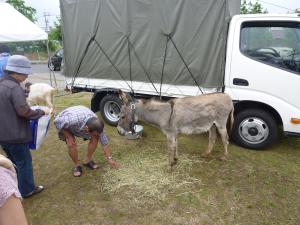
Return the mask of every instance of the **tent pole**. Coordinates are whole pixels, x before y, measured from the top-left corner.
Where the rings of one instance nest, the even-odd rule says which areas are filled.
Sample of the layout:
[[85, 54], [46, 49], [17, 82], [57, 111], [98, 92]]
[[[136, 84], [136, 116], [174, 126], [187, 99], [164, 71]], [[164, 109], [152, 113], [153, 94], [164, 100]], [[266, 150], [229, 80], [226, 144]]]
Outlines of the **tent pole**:
[[52, 76], [49, 63], [50, 61], [50, 56], [51, 58], [50, 54], [48, 42], [48, 38], [46, 41], [47, 52], [48, 60], [47, 62], [48, 64], [49, 73], [50, 85], [53, 86], [52, 83]]

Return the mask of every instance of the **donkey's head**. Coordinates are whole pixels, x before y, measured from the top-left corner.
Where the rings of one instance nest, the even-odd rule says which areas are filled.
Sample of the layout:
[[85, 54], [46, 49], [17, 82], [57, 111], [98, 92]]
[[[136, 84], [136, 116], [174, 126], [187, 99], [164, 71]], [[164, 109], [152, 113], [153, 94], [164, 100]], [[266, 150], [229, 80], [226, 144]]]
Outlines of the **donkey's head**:
[[123, 100], [124, 104], [121, 108], [117, 129], [120, 135], [124, 135], [129, 132], [135, 133], [134, 126], [138, 119], [136, 113], [135, 115], [136, 104], [135, 100], [129, 95], [125, 93], [123, 93], [120, 89], [119, 91], [119, 97]]

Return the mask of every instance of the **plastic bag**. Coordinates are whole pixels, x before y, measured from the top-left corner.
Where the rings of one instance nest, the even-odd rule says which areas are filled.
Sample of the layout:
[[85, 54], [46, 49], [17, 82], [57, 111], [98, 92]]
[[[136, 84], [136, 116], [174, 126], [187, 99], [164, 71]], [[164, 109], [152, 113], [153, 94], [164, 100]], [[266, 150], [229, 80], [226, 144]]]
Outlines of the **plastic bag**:
[[[45, 115], [43, 116], [37, 120], [30, 120], [30, 124], [32, 135], [32, 140], [29, 144], [29, 148], [33, 150], [37, 150], [40, 147], [44, 140], [47, 135], [50, 123], [51, 117], [51, 115]], [[30, 108], [34, 110], [37, 109], [42, 109], [45, 107], [41, 106], [33, 106]]]

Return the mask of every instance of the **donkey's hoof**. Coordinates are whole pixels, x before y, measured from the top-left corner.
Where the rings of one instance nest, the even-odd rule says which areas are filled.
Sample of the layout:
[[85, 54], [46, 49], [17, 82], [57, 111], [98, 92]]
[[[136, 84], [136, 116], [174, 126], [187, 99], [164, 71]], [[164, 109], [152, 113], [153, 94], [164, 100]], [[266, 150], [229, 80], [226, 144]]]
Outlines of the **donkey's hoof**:
[[177, 160], [170, 162], [170, 166], [172, 167], [176, 165], [177, 161]]
[[202, 153], [201, 156], [203, 158], [208, 158], [209, 154], [210, 153]]
[[229, 160], [228, 159], [228, 155], [222, 155], [221, 157], [220, 155], [220, 160], [225, 161]]

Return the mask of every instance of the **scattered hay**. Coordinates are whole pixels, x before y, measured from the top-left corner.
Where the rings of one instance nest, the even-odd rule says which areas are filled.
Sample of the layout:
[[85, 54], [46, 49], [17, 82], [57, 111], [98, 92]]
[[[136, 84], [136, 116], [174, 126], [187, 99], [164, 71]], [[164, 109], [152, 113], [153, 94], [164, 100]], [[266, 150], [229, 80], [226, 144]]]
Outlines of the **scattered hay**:
[[161, 155], [156, 154], [138, 155], [129, 153], [121, 162], [121, 168], [117, 170], [108, 170], [104, 176], [104, 181], [101, 187], [103, 192], [125, 195], [130, 199], [139, 202], [146, 200], [164, 200], [168, 194], [172, 193], [185, 192], [194, 186], [201, 184], [201, 180], [195, 177], [190, 176], [189, 172], [195, 163], [204, 163], [198, 160], [193, 160], [184, 155], [180, 155], [178, 164], [172, 169], [169, 167], [166, 155], [161, 154]]

